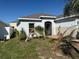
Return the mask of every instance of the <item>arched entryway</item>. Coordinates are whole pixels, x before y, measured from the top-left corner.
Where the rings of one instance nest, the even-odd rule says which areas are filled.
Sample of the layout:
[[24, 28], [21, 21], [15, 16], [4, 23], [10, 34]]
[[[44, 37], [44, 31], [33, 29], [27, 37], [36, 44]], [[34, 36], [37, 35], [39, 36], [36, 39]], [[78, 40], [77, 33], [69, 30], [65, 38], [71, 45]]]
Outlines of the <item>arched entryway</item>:
[[51, 35], [52, 35], [52, 23], [50, 21], [46, 21], [48, 22], [45, 22], [45, 34], [46, 36]]

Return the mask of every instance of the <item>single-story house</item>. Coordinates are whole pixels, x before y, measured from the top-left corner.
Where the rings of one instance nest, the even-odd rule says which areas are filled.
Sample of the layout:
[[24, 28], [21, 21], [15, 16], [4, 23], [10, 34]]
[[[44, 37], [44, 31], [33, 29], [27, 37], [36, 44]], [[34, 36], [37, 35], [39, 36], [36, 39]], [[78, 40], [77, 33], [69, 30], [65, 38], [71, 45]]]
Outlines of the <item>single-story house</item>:
[[[26, 32], [27, 36], [29, 36], [30, 33], [30, 29], [34, 29], [35, 27], [40, 26], [43, 27], [45, 32], [44, 32], [46, 36], [53, 36], [53, 35], [57, 35], [58, 32], [58, 28], [59, 26], [62, 27], [60, 29], [61, 34], [63, 32], [66, 30], [67, 28], [72, 27], [69, 31], [68, 33], [72, 30], [72, 28], [75, 29], [75, 28], [78, 28], [78, 26], [74, 26], [79, 24], [79, 16], [78, 15], [71, 15], [72, 16], [60, 17], [60, 18], [57, 18], [56, 16], [48, 15], [48, 14], [35, 14], [35, 15], [31, 15], [31, 16], [24, 16], [24, 17], [20, 17], [20, 18], [18, 18], [19, 21], [17, 22], [18, 24], [16, 27], [17, 28], [17, 30], [21, 30], [24, 29], [25, 32]], [[73, 26], [73, 27], [72, 26]]]
[[45, 30], [45, 35], [55, 35], [56, 33], [55, 28], [55, 24], [54, 20], [56, 19], [56, 16], [52, 16], [47, 14], [34, 14], [36, 15], [26, 16], [23, 17], [19, 18], [18, 17], [19, 23], [17, 27], [18, 30], [21, 30], [23, 28], [27, 35], [28, 37], [31, 31], [32, 28], [32, 31], [35, 27], [40, 26], [44, 28]]

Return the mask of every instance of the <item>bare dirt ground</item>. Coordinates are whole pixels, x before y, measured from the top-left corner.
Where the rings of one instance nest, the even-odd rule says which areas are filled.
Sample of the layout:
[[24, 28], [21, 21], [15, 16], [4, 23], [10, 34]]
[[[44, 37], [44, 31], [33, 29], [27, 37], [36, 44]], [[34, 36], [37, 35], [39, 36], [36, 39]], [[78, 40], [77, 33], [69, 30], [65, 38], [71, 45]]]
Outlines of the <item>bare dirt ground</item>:
[[51, 42], [50, 39], [44, 39], [46, 40], [39, 39], [41, 40], [36, 40], [37, 42], [37, 48], [36, 49], [40, 59], [73, 59], [71, 57], [67, 56], [66, 56], [62, 53], [61, 49], [57, 48], [58, 42], [54, 41]]

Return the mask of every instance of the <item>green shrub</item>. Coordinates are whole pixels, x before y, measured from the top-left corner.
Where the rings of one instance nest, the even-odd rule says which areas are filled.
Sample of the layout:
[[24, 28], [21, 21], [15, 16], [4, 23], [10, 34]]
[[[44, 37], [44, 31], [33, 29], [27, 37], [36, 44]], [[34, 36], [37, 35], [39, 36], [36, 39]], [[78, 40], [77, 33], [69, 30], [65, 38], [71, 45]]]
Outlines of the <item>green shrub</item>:
[[19, 33], [17, 29], [14, 29], [13, 34], [12, 32], [11, 38], [14, 38], [19, 36]]
[[15, 29], [13, 29], [13, 33], [12, 33], [10, 38], [15, 38], [17, 34], [18, 31]]
[[16, 37], [19, 36], [19, 31], [16, 29], [15, 28]]
[[35, 29], [40, 35], [44, 35], [43, 34], [44, 29], [40, 26], [36, 26], [38, 27], [35, 27]]
[[20, 37], [19, 35], [20, 39], [21, 40], [25, 40], [26, 38], [26, 34], [24, 30], [22, 29], [20, 33]]
[[15, 38], [16, 36], [16, 34], [14, 30], [10, 38]]

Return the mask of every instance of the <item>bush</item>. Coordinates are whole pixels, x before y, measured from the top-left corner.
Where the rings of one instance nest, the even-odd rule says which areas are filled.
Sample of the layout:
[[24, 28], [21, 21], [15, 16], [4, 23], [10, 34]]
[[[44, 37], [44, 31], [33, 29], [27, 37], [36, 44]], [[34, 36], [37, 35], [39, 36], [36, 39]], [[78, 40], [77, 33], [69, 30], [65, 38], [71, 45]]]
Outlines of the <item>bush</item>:
[[26, 34], [24, 30], [22, 29], [20, 33], [20, 40], [25, 40], [26, 38]]
[[10, 38], [15, 38], [16, 36], [16, 34], [14, 30]]
[[43, 33], [44, 29], [40, 26], [36, 26], [38, 27], [35, 27], [36, 31], [41, 35], [43, 35]]
[[13, 34], [12, 32], [11, 38], [15, 38], [15, 37], [19, 36], [19, 31], [18, 33], [17, 29], [14, 29]]
[[15, 28], [16, 36], [19, 36], [19, 31], [16, 29]]

